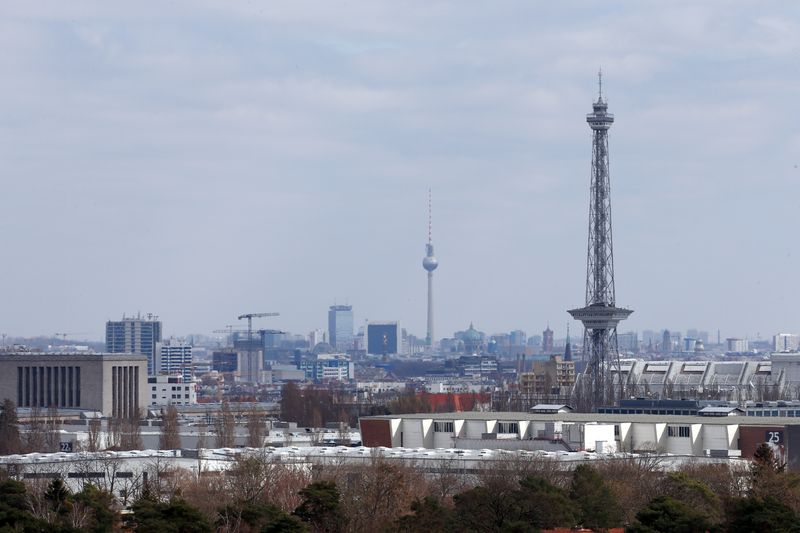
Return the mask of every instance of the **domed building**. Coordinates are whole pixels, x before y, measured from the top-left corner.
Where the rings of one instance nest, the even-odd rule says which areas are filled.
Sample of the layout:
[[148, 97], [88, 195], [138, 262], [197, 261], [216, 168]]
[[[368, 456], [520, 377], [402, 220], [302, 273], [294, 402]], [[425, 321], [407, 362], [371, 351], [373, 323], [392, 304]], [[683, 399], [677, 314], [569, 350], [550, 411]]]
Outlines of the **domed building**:
[[482, 352], [483, 348], [483, 337], [481, 333], [475, 329], [471, 322], [469, 328], [463, 333], [462, 338], [464, 345], [464, 353], [469, 354], [478, 354]]

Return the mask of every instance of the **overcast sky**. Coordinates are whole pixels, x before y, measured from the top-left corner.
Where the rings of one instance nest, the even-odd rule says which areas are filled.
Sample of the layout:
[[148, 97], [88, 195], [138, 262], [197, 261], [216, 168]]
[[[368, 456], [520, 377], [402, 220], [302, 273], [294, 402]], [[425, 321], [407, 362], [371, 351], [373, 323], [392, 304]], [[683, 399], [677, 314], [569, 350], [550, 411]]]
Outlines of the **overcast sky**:
[[426, 281], [421, 264], [427, 235], [427, 189], [433, 190], [433, 237], [440, 266], [435, 274], [437, 338], [470, 325], [489, 333], [523, 329], [530, 335], [550, 326], [563, 337], [569, 309], [584, 304], [591, 134], [585, 120], [597, 91], [596, 71], [602, 66], [609, 110], [617, 116], [609, 136], [618, 303], [636, 310], [621, 330], [697, 328], [753, 338], [800, 331], [800, 254], [797, 229], [800, 224], [800, 4], [793, 2], [625, 2], [305, 1], [39, 2], [7, 0], [0, 5], [0, 161], [3, 206], [0, 217], [4, 256], [0, 273], [0, 331], [16, 336], [70, 332], [101, 339], [105, 321], [138, 311], [159, 314], [166, 334], [204, 333], [234, 323], [241, 312], [279, 311], [282, 316], [257, 323], [300, 333], [327, 326], [327, 307], [335, 302], [353, 304], [356, 322], [398, 319], [412, 333], [425, 337]]

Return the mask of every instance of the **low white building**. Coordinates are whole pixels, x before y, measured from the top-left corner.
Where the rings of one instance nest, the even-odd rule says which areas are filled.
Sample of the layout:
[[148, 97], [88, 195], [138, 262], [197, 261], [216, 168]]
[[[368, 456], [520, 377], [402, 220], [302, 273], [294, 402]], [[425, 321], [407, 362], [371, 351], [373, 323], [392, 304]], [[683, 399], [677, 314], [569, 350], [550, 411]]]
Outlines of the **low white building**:
[[147, 403], [151, 406], [161, 406], [174, 405], [179, 406], [197, 404], [197, 383], [192, 379], [186, 380], [181, 376], [158, 375], [149, 377], [147, 381]]
[[718, 413], [708, 413], [704, 416], [587, 413], [455, 412], [373, 416], [359, 419], [363, 445], [376, 447], [492, 449], [557, 451], [634, 452], [683, 455], [687, 456], [750, 457], [761, 443], [776, 444], [792, 469], [800, 470], [800, 445], [790, 446], [800, 441], [800, 418], [790, 417], [762, 418], [742, 416], [712, 416]]

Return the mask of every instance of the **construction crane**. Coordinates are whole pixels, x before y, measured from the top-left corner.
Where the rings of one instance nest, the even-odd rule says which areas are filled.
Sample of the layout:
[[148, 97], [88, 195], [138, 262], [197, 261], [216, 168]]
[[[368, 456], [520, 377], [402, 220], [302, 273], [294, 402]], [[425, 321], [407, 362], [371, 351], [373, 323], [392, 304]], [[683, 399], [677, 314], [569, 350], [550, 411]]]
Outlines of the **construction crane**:
[[[247, 319], [247, 351], [248, 379], [253, 379], [252, 366], [252, 319], [255, 318], [270, 317], [279, 316], [279, 313], [274, 312], [272, 313], [250, 313], [239, 315], [237, 318], [238, 320]], [[258, 382], [258, 378], [254, 381]]]
[[72, 332], [68, 333], [54, 333], [53, 335], [56, 337], [60, 337], [62, 338], [62, 342], [65, 342], [67, 336], [77, 335], [86, 334], [83, 332]]

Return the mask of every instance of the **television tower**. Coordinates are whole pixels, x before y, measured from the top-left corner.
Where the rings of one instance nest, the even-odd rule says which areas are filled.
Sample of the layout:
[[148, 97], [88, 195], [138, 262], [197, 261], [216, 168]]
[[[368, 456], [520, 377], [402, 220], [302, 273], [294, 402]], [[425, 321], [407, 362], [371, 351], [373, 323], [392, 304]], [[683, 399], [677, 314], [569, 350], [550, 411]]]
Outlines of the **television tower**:
[[607, 105], [602, 96], [602, 71], [598, 75], [598, 99], [593, 104], [593, 113], [587, 115], [586, 119], [593, 133], [593, 139], [590, 186], [589, 223], [585, 307], [568, 311], [574, 319], [581, 321], [584, 326], [583, 360], [588, 362], [584, 375], [590, 385], [590, 399], [593, 411], [607, 401], [613, 401], [613, 386], [607, 386], [606, 379], [607, 365], [612, 363], [619, 367], [619, 357], [616, 328], [619, 322], [627, 318], [634, 311], [615, 307], [615, 285], [614, 280], [608, 144], [608, 131], [615, 118], [607, 112]]
[[433, 302], [433, 272], [438, 266], [438, 262], [434, 254], [434, 248], [432, 242], [432, 205], [431, 192], [429, 188], [428, 216], [428, 242], [426, 245], [426, 255], [422, 263], [423, 267], [427, 272], [428, 283], [427, 306], [427, 324], [426, 345], [429, 349], [433, 349], [434, 339]]

